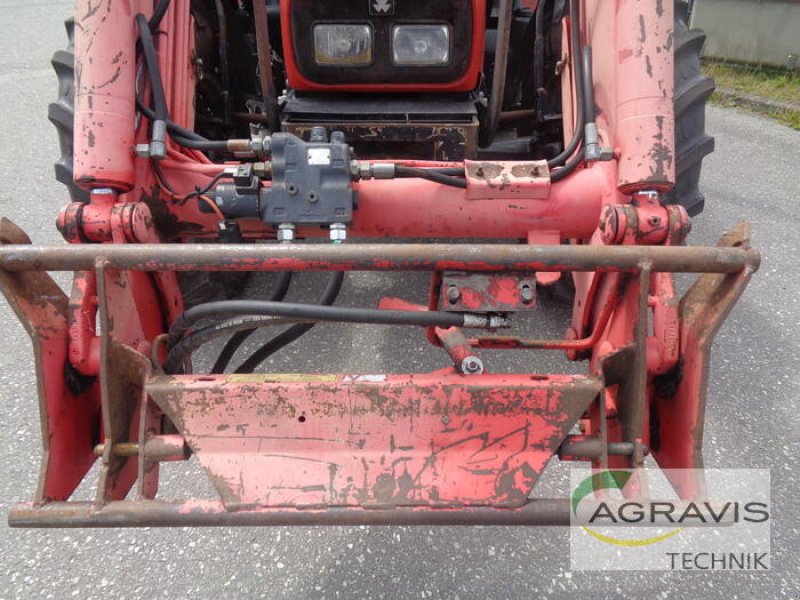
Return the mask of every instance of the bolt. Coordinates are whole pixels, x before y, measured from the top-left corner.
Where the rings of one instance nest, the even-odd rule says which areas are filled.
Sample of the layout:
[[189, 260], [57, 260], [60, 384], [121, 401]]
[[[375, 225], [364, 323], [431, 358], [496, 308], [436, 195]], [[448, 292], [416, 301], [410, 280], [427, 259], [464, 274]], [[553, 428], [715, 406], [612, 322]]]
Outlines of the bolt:
[[280, 224], [278, 228], [277, 235], [277, 240], [280, 242], [290, 242], [294, 240], [294, 234], [295, 226], [292, 224]]
[[461, 296], [461, 292], [457, 285], [450, 285], [447, 290], [447, 298], [450, 304], [456, 304]]
[[605, 244], [614, 244], [621, 240], [616, 239], [619, 226], [619, 218], [617, 210], [614, 206], [607, 206], [600, 220], [600, 229], [602, 233], [602, 239]]
[[654, 216], [649, 217], [648, 221], [651, 226], [656, 226], [660, 225], [661, 221], [660, 217], [654, 215]]
[[614, 149], [610, 147], [600, 147], [600, 156], [599, 160], [604, 161], [609, 161], [613, 159], [615, 155]]
[[315, 126], [310, 129], [309, 143], [328, 143], [328, 136], [327, 129], [322, 126]]
[[347, 237], [346, 225], [342, 223], [334, 223], [329, 226], [329, 231], [330, 239], [334, 244], [339, 244], [345, 241]]
[[520, 288], [520, 297], [523, 304], [531, 304], [534, 300], [535, 294], [534, 290], [529, 283], [523, 283]]
[[660, 201], [660, 193], [656, 190], [641, 190], [643, 191], [634, 192], [632, 196], [632, 204], [635, 206], [639, 206], [641, 202], [652, 204], [658, 204]]
[[462, 361], [461, 368], [462, 372], [469, 375], [480, 374], [484, 373], [484, 367], [482, 361], [477, 357], [473, 356], [469, 356]]

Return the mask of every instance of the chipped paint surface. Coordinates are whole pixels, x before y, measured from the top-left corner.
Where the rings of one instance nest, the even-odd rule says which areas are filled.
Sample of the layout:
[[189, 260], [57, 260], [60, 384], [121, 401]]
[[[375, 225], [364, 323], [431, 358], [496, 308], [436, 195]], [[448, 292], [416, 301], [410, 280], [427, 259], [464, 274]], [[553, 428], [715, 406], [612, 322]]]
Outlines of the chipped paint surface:
[[[617, 41], [614, 93], [616, 97], [615, 116], [615, 144], [620, 150], [617, 185], [625, 193], [646, 189], [669, 190], [675, 182], [674, 132], [673, 20], [673, 3], [648, 0], [629, 0], [618, 3], [614, 21]], [[601, 87], [608, 87], [608, 82], [600, 82]]]
[[549, 458], [600, 389], [600, 382], [592, 377], [564, 376], [492, 375], [474, 377], [446, 374], [369, 376], [339, 376], [334, 384], [288, 375], [273, 383], [232, 382], [224, 377], [194, 376], [158, 377], [150, 381], [147, 390], [178, 427], [209, 474], [227, 507], [278, 506], [311, 507], [336, 506], [392, 507], [399, 506], [457, 506], [488, 505], [514, 507], [523, 505]]
[[135, 142], [134, 117], [135, 109], [132, 91], [135, 87], [136, 55], [136, 30], [132, 23], [132, 15], [142, 8], [137, 0], [77, 0], [75, 10], [75, 64], [74, 179], [84, 185], [111, 186], [129, 190], [134, 184], [134, 158], [131, 150]]
[[467, 197], [471, 200], [487, 199], [547, 199], [550, 194], [551, 181], [547, 161], [504, 161], [500, 162], [480, 161], [472, 161], [466, 160], [464, 164], [468, 185]]

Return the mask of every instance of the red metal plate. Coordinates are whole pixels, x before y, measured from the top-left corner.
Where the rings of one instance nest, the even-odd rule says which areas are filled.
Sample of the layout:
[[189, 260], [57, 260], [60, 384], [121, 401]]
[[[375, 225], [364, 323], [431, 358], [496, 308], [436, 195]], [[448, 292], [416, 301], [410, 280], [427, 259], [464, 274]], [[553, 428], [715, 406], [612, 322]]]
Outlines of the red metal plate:
[[523, 506], [551, 455], [602, 387], [599, 379], [583, 376], [484, 375], [467, 377], [448, 372], [419, 375], [329, 375], [164, 376], [151, 378], [146, 390], [177, 426], [208, 472], [227, 509], [271, 506], [316, 508], [334, 506], [392, 507], [411, 506]]

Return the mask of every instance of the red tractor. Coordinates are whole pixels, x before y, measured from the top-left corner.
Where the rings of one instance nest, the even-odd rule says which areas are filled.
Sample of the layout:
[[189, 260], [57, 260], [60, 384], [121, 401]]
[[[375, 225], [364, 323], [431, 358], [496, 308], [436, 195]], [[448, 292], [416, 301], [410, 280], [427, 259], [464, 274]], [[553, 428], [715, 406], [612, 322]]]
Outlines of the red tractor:
[[[44, 454], [35, 500], [11, 510], [9, 524], [26, 527], [416, 523], [435, 524], [568, 524], [568, 500], [537, 497], [534, 487], [552, 456], [601, 468], [639, 469], [652, 456], [684, 499], [703, 495], [702, 440], [710, 348], [716, 332], [760, 263], [744, 223], [725, 235], [718, 247], [687, 247], [690, 219], [704, 208], [698, 185], [702, 158], [714, 148], [704, 129], [704, 105], [714, 85], [698, 71], [703, 34], [687, 28], [687, 4], [663, 0], [77, 0], [68, 49], [54, 56], [60, 95], [49, 111], [62, 143], [55, 174], [72, 196], [56, 220], [67, 245], [36, 246], [6, 218], [0, 224], [0, 287], [32, 338]], [[442, 353], [441, 369], [426, 373], [284, 373], [263, 372], [260, 365], [322, 321], [414, 328]], [[342, 306], [335, 303], [345, 277], [350, 271], [428, 272], [427, 303], [385, 296], [377, 306]], [[158, 499], [159, 464], [196, 456], [219, 497], [168, 501]], [[587, 364], [584, 375], [494, 371], [489, 355], [547, 350]], [[539, 340], [524, 333], [537, 324], [537, 296], [555, 288], [572, 299], [572, 317], [562, 336]], [[308, 271], [328, 272], [328, 283], [317, 304], [284, 301], [292, 279]], [[250, 272], [273, 273], [271, 296], [245, 298], [244, 281]], [[227, 340], [212, 369], [192, 369], [192, 355], [223, 336]], [[70, 500], [97, 460], [100, 464], [95, 502]], [[278, 333], [250, 354], [240, 350], [256, 330], [278, 327]], [[47, 271], [74, 272], [69, 295], [56, 286]], [[680, 271], [700, 276], [682, 296], [672, 278]]]

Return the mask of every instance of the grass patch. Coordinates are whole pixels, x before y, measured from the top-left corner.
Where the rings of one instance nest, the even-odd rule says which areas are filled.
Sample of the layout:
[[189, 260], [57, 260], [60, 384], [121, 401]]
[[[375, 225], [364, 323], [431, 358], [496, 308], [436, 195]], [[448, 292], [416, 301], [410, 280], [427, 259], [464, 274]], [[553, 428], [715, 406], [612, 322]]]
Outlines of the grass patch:
[[[703, 64], [703, 72], [714, 79], [719, 88], [725, 88], [741, 94], [789, 104], [800, 104], [800, 74], [793, 71], [748, 65], [740, 65], [706, 60]], [[800, 111], [791, 109], [770, 109], [748, 100], [715, 93], [712, 97], [712, 102], [725, 106], [738, 106], [769, 116], [800, 131]]]

